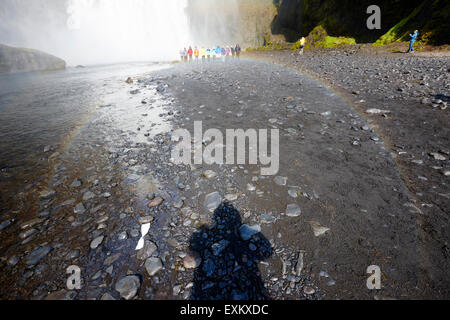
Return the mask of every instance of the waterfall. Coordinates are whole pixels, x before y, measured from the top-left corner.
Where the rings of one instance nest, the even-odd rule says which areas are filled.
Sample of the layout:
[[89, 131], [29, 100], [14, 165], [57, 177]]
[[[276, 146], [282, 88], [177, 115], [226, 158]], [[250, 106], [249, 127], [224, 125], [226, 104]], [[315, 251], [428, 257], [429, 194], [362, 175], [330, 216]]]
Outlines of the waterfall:
[[189, 30], [186, 12], [186, 0], [102, 0], [68, 0], [67, 9], [68, 46], [73, 48], [74, 57], [69, 57], [68, 61], [76, 61], [79, 53], [83, 52], [83, 63], [100, 63], [127, 61], [169, 61], [177, 58], [180, 49], [189, 43]]

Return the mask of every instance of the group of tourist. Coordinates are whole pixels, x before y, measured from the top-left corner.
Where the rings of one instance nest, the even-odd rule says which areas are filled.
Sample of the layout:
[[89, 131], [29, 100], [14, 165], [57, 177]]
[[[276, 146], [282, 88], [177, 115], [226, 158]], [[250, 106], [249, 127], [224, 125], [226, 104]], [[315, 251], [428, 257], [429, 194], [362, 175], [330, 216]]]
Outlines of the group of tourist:
[[241, 47], [238, 45], [234, 46], [236, 47], [230, 46], [223, 47], [219, 46], [215, 48], [207, 48], [201, 47], [201, 48], [189, 46], [189, 49], [185, 48], [182, 50], [180, 50], [180, 56], [182, 61], [189, 62], [202, 60], [203, 61], [213, 59], [221, 59], [225, 60], [227, 58], [240, 58], [241, 51]]

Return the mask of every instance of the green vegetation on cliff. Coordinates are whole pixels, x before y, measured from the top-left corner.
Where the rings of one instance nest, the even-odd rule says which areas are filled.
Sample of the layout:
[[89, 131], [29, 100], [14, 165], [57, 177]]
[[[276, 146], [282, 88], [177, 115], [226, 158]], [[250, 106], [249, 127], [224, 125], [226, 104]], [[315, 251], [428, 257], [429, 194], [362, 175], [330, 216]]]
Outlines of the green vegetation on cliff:
[[[450, 0], [444, 0], [322, 0], [275, 0], [278, 10], [278, 14], [272, 24], [272, 33], [284, 35], [287, 41], [295, 42], [302, 36], [306, 36], [311, 33], [315, 36], [317, 32], [317, 26], [321, 26], [328, 34], [329, 38], [325, 37], [318, 42], [318, 47], [327, 47], [354, 42], [350, 38], [360, 43], [372, 43], [377, 41], [377, 45], [388, 44], [397, 41], [409, 40], [408, 34], [417, 28], [421, 34], [420, 41], [424, 44], [440, 45], [449, 43], [450, 37]], [[365, 12], [369, 6], [375, 4], [381, 8], [382, 30], [369, 30], [365, 24], [369, 15]]]

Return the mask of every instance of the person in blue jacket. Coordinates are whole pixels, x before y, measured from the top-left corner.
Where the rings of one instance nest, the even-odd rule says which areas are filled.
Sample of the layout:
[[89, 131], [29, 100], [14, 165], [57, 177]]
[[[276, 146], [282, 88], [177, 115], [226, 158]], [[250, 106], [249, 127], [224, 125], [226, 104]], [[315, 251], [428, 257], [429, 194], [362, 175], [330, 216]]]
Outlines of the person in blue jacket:
[[413, 46], [417, 39], [419, 35], [419, 31], [417, 30], [415, 30], [414, 33], [409, 35], [410, 37], [410, 44], [409, 49], [407, 53], [411, 53], [410, 52], [414, 53], [415, 51], [414, 52], [414, 48]]

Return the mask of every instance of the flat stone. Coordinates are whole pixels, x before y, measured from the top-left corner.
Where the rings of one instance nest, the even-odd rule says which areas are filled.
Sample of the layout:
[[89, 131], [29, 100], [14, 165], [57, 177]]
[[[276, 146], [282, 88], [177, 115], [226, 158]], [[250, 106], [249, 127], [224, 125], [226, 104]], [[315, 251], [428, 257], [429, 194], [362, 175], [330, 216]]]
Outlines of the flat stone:
[[20, 227], [22, 230], [26, 229], [31, 228], [36, 225], [41, 223], [42, 221], [42, 219], [37, 218], [28, 221], [21, 224], [20, 223]]
[[43, 200], [48, 200], [54, 197], [56, 193], [56, 191], [47, 189], [40, 192], [40, 199]]
[[34, 265], [40, 262], [44, 257], [48, 255], [48, 253], [53, 249], [49, 246], [47, 246], [38, 249], [31, 253], [26, 259], [26, 264], [29, 265]]
[[254, 235], [260, 233], [261, 231], [261, 226], [256, 224], [252, 226], [250, 226], [245, 224], [241, 226], [239, 230], [241, 238], [245, 241], [247, 241], [251, 239]]
[[216, 177], [217, 175], [217, 173], [211, 170], [206, 170], [208, 171], [203, 172], [203, 176], [208, 179], [212, 179]]
[[101, 300], [108, 301], [112, 301], [117, 300], [108, 293], [105, 293], [105, 295], [104, 293], [100, 299]]
[[77, 214], [83, 214], [86, 210], [83, 204], [84, 203], [80, 203], [76, 205], [74, 209], [74, 213]]
[[13, 223], [9, 220], [6, 220], [1, 223], [0, 224], [0, 231], [4, 230], [5, 229], [11, 225]]
[[83, 184], [82, 183], [80, 180], [76, 179], [75, 179], [70, 186], [70, 187], [75, 188], [79, 187]]
[[153, 199], [148, 205], [149, 208], [153, 207], [157, 207], [161, 205], [164, 201], [164, 199], [160, 197], [156, 197], [158, 198]]
[[274, 181], [277, 185], [282, 186], [286, 186], [288, 178], [286, 177], [284, 177], [278, 176], [274, 178]]
[[115, 289], [120, 295], [123, 299], [129, 300], [135, 297], [140, 287], [140, 280], [137, 276], [131, 275], [130, 276], [126, 276], [120, 279], [115, 285]]
[[104, 265], [108, 266], [112, 264], [118, 260], [121, 256], [121, 254], [119, 253], [114, 255], [113, 255], [104, 260]]
[[330, 229], [326, 227], [321, 226], [318, 222], [312, 221], [309, 222], [313, 230], [315, 236], [318, 237], [323, 235], [327, 232], [331, 230]]
[[163, 266], [161, 261], [159, 258], [153, 257], [148, 259], [147, 259], [145, 263], [145, 267], [147, 271], [150, 276], [153, 276], [161, 270], [162, 270]]
[[145, 240], [144, 247], [140, 250], [139, 250], [137, 254], [137, 258], [140, 260], [145, 260], [151, 257], [157, 250], [158, 249], [155, 243], [152, 242], [147, 240], [146, 242]]
[[229, 243], [229, 241], [225, 240], [221, 240], [220, 242], [216, 243], [213, 244], [211, 248], [213, 252], [214, 255], [216, 256], [220, 255], [220, 253], [228, 247]]
[[238, 198], [238, 194], [228, 194], [224, 196], [226, 197], [225, 198], [226, 200], [231, 202], [232, 201], [236, 201]]
[[430, 153], [430, 157], [431, 155], [435, 160], [442, 161], [446, 161], [447, 159], [446, 157], [438, 153]]
[[37, 230], [35, 229], [30, 229], [28, 230], [23, 232], [19, 234], [19, 238], [23, 240], [27, 238], [36, 233], [37, 233]]
[[94, 198], [95, 198], [95, 194], [93, 192], [87, 191], [89, 192], [84, 193], [83, 198], [82, 197], [83, 201], [88, 201]]
[[213, 212], [218, 208], [222, 201], [222, 197], [221, 196], [218, 192], [214, 192], [207, 195], [206, 195], [204, 203], [204, 206], [211, 212]]
[[297, 217], [301, 215], [301, 211], [300, 207], [296, 204], [289, 204], [287, 207], [286, 211], [286, 215], [289, 217]]
[[104, 236], [100, 236], [96, 238], [91, 242], [90, 247], [91, 249], [95, 249], [99, 247], [99, 245], [103, 242], [104, 238]]

